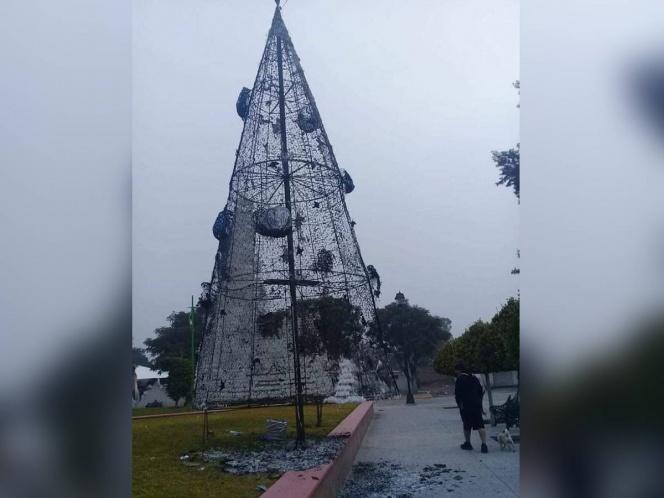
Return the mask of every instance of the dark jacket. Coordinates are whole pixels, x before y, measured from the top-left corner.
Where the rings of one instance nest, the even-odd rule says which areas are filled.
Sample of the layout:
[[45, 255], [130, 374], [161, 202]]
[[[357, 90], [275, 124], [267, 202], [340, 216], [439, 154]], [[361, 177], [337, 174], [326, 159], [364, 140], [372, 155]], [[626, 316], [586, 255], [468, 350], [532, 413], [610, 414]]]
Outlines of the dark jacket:
[[464, 410], [482, 409], [482, 400], [484, 391], [478, 379], [474, 375], [463, 373], [457, 377], [455, 384], [455, 398], [458, 406]]

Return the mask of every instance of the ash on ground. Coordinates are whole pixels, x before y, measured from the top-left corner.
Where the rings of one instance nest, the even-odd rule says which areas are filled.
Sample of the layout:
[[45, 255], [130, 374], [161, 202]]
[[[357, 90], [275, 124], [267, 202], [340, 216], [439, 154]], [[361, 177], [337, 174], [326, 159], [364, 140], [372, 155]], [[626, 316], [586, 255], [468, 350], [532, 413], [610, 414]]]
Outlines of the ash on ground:
[[201, 452], [188, 453], [180, 457], [184, 465], [192, 465], [196, 462], [205, 462], [209, 464], [217, 464], [222, 467], [224, 471], [234, 474], [251, 474], [256, 473], [279, 474], [288, 471], [298, 471], [310, 469], [330, 462], [339, 452], [345, 443], [345, 439], [336, 437], [308, 440], [306, 448], [302, 449], [288, 449], [287, 444], [270, 444], [258, 450], [232, 450], [212, 449]]
[[465, 470], [449, 468], [446, 464], [438, 463], [422, 467], [406, 468], [401, 465], [387, 461], [378, 462], [359, 462], [353, 466], [352, 474], [339, 494], [339, 498], [415, 498], [421, 494], [430, 495], [433, 491], [437, 491], [436, 496], [441, 496], [445, 493], [452, 493], [466, 480], [471, 480], [473, 476], [467, 476]]

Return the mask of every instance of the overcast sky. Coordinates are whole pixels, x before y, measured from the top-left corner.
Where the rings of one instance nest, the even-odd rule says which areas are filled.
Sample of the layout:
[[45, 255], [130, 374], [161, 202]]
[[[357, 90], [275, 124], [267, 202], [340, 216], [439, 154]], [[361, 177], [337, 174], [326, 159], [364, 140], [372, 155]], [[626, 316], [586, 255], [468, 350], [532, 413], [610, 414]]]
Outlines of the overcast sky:
[[[519, 207], [511, 190], [495, 186], [497, 172], [489, 152], [512, 147], [519, 141], [518, 95], [511, 82], [519, 78], [519, 3], [511, 0], [419, 0], [416, 7], [404, 1], [288, 0], [283, 9], [283, 16], [303, 66], [339, 164], [352, 175], [357, 189], [346, 198], [365, 263], [375, 265], [383, 280], [383, 292], [378, 305], [387, 305], [399, 289], [413, 302], [451, 320], [455, 337], [477, 318], [490, 319], [504, 300], [517, 293], [518, 279], [509, 272], [517, 264]], [[183, 310], [211, 274], [217, 243], [211, 232], [212, 222], [225, 203], [242, 125], [234, 106], [241, 86], [252, 86], [275, 6], [270, 0], [139, 0], [134, 3], [133, 70], [133, 344], [141, 345], [173, 310]]]

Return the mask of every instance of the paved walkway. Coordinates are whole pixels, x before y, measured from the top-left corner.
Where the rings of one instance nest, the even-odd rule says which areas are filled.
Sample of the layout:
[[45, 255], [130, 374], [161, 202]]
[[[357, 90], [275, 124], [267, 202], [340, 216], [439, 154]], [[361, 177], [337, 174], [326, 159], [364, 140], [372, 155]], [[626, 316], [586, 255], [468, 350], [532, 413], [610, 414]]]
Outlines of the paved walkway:
[[[471, 441], [475, 451], [462, 451], [458, 445], [463, 442], [462, 427], [458, 410], [452, 396], [436, 398], [416, 400], [416, 405], [406, 405], [404, 400], [389, 400], [376, 402], [375, 415], [355, 461], [356, 466], [359, 462], [380, 463], [375, 467], [390, 468], [388, 464], [397, 464], [394, 471], [406, 474], [404, 482], [422, 482], [422, 470], [435, 465], [448, 469], [446, 473], [435, 480], [434, 486], [413, 487], [405, 494], [396, 489], [394, 496], [410, 496], [417, 498], [448, 496], [471, 497], [519, 497], [519, 444], [516, 452], [500, 451], [498, 443], [490, 437], [504, 427], [487, 427], [489, 454], [481, 454], [479, 436], [474, 430]], [[507, 397], [508, 391], [496, 392], [493, 401], [501, 404]], [[351, 477], [358, 481], [362, 468], [360, 464]], [[390, 495], [389, 490], [385, 490], [383, 496]]]

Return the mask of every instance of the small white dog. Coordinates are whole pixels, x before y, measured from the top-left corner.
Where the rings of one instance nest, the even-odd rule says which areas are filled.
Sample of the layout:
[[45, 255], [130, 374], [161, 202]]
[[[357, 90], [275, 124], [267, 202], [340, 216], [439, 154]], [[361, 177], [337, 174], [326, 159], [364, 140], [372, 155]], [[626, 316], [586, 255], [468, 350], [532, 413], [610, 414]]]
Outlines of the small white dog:
[[512, 451], [516, 451], [515, 444], [508, 429], [506, 428], [497, 435], [497, 439], [500, 445], [501, 450], [506, 450], [508, 449]]

